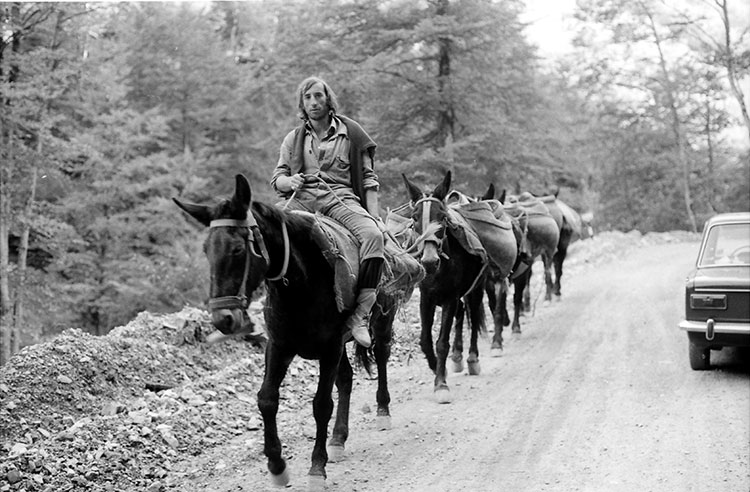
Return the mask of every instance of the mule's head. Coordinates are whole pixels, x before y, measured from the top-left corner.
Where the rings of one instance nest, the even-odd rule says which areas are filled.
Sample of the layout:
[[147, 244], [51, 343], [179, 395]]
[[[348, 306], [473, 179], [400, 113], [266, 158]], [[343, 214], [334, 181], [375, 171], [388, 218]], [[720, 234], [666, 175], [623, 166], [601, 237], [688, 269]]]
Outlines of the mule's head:
[[177, 205], [209, 229], [204, 248], [209, 264], [210, 273], [209, 304], [213, 324], [217, 330], [226, 335], [253, 331], [253, 324], [247, 312], [250, 294], [257, 289], [264, 278], [268, 267], [268, 255], [259, 228], [251, 210], [251, 191], [247, 179], [242, 175], [236, 175], [235, 192], [231, 198], [221, 200], [218, 204], [212, 206], [189, 203], [173, 198]]
[[450, 189], [451, 175], [449, 170], [442, 181], [431, 193], [424, 193], [409, 181], [407, 177], [402, 174], [403, 179], [410, 197], [412, 208], [412, 218], [415, 232], [419, 237], [418, 241], [423, 244], [419, 259], [428, 274], [436, 272], [440, 264], [441, 246], [445, 233], [445, 224], [447, 217], [447, 211], [445, 199]]

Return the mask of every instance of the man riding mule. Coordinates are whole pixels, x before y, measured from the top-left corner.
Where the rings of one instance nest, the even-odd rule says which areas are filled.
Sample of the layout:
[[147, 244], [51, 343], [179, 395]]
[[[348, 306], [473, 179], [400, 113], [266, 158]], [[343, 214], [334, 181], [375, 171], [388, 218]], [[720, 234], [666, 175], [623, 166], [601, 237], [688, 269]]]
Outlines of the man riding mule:
[[[316, 393], [312, 403], [316, 427], [315, 440], [309, 477], [311, 487], [317, 489], [325, 480], [327, 462], [342, 454], [348, 435], [348, 423], [353, 371], [345, 349], [344, 330], [351, 306], [342, 295], [349, 277], [345, 264], [349, 254], [342, 253], [345, 243], [329, 243], [330, 237], [341, 236], [334, 228], [341, 226], [323, 215], [297, 211], [286, 211], [279, 207], [253, 201], [249, 183], [243, 175], [237, 175], [233, 196], [210, 206], [174, 200], [180, 207], [209, 229], [204, 247], [210, 269], [209, 302], [214, 326], [226, 335], [246, 332], [253, 322], [246, 313], [250, 296], [263, 286], [266, 292], [264, 315], [267, 335], [264, 378], [258, 394], [258, 405], [264, 421], [264, 451], [274, 483], [285, 486], [290, 479], [279, 438], [276, 418], [279, 406], [281, 384], [295, 355], [319, 361], [320, 373]], [[388, 260], [370, 321], [374, 341], [372, 351], [378, 368], [377, 421], [379, 428], [388, 428], [390, 397], [387, 386], [387, 367], [394, 318], [399, 305], [422, 278], [423, 272], [416, 261], [388, 240], [384, 253]], [[336, 419], [327, 449], [328, 424], [333, 412], [332, 390], [334, 383], [338, 389]], [[367, 370], [370, 356], [364, 347], [357, 345], [357, 357]], [[353, 235], [344, 239], [354, 244]]]
[[355, 236], [360, 244], [359, 286], [356, 305], [346, 324], [356, 341], [367, 348], [371, 343], [369, 331], [363, 322], [369, 314], [376, 298], [376, 289], [383, 271], [384, 251], [383, 226], [376, 220], [379, 216], [378, 195], [379, 184], [373, 161], [376, 144], [357, 122], [337, 113], [338, 105], [336, 95], [326, 82], [316, 77], [308, 77], [298, 87], [298, 109], [302, 124], [287, 134], [281, 145], [279, 160], [272, 176], [271, 185], [287, 201], [285, 208], [321, 213], [339, 222]]

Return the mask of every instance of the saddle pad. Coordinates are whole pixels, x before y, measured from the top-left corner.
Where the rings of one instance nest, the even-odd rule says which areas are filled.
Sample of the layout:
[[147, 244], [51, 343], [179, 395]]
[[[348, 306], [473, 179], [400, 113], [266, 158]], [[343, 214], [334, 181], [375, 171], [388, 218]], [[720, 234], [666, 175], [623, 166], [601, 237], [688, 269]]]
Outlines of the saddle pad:
[[[315, 213], [315, 226], [312, 231], [313, 238], [328, 262], [334, 270], [334, 288], [338, 308], [340, 312], [353, 309], [356, 303], [356, 298], [360, 260], [359, 253], [359, 243], [352, 233], [337, 221], [324, 215]], [[409, 298], [415, 285], [424, 278], [425, 272], [419, 261], [407, 253], [386, 233], [384, 237], [385, 247], [385, 257], [383, 273], [377, 290], [390, 294]]]
[[526, 210], [529, 215], [551, 215], [548, 208], [543, 202], [543, 201], [527, 192], [523, 192], [518, 198], [517, 204]]
[[496, 268], [506, 273], [512, 265], [516, 257], [518, 244], [512, 225], [512, 219], [498, 205], [494, 213], [491, 204], [487, 201], [481, 201], [458, 206], [454, 208], [465, 220], [470, 226], [482, 245], [491, 264]]
[[511, 220], [504, 212], [501, 207], [495, 206], [494, 210], [490, 201], [482, 201], [480, 202], [474, 202], [455, 206], [456, 209], [468, 222], [476, 227], [476, 223], [482, 223], [501, 228], [507, 230], [511, 230]]
[[312, 230], [313, 238], [331, 267], [334, 269], [334, 289], [336, 296], [337, 306], [340, 312], [353, 308], [356, 300], [356, 291], [359, 269], [359, 247], [355, 238], [345, 227], [335, 220], [321, 214], [315, 213], [315, 225]]
[[487, 262], [487, 253], [482, 243], [473, 228], [469, 223], [458, 211], [455, 207], [449, 207], [445, 210], [447, 211], [448, 226], [453, 236], [466, 251], [471, 254], [480, 257], [483, 262]]

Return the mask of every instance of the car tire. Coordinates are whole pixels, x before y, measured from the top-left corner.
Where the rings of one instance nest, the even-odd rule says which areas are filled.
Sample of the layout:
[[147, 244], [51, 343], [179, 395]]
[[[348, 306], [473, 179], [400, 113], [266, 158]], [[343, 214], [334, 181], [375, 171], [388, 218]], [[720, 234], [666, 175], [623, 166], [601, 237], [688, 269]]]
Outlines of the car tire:
[[693, 370], [706, 370], [710, 368], [710, 348], [697, 344], [693, 340], [689, 340], [689, 357], [690, 365]]

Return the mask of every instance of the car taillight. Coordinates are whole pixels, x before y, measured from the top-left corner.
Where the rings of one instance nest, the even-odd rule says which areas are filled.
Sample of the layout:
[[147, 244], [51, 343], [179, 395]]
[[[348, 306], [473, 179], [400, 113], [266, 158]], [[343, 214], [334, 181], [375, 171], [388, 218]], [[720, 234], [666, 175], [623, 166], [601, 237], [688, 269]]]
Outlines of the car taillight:
[[727, 310], [727, 296], [724, 294], [698, 294], [694, 293], [690, 295], [690, 307], [693, 309], [716, 309]]

